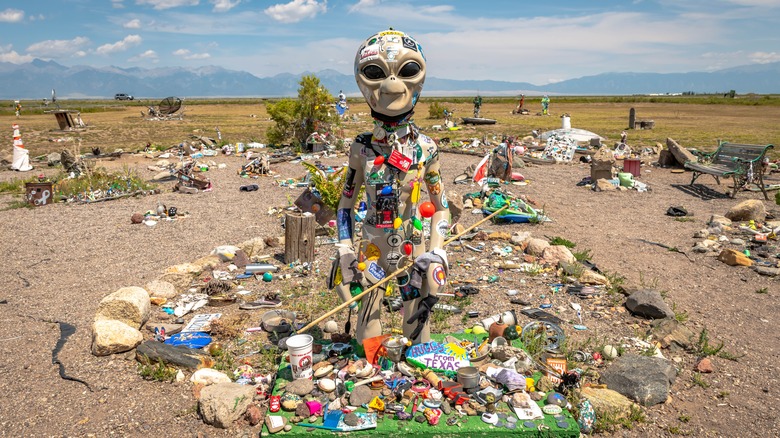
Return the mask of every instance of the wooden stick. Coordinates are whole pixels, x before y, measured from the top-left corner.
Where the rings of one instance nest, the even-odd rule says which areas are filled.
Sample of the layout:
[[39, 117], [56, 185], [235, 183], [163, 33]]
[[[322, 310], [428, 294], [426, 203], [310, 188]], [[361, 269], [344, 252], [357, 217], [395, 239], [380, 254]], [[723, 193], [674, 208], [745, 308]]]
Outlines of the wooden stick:
[[[297, 333], [304, 333], [323, 320], [338, 312], [352, 303], [360, 299], [367, 294], [373, 291], [391, 279], [402, 273], [407, 269], [413, 265], [409, 263], [390, 274], [386, 276], [381, 280], [347, 301], [344, 302], [338, 306], [297, 331]], [[453, 237], [445, 241], [442, 246], [444, 246], [458, 239], [479, 225], [491, 219], [508, 207], [508, 205], [505, 205], [486, 217], [465, 229], [464, 231]]]

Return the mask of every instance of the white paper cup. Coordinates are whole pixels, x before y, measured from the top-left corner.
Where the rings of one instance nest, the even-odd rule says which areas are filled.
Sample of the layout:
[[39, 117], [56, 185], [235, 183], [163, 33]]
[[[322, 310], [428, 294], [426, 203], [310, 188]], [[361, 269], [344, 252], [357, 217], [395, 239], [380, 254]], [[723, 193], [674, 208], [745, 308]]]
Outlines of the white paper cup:
[[304, 378], [311, 379], [313, 375], [312, 367], [313, 363], [312, 357], [313, 341], [313, 336], [306, 334], [298, 334], [287, 339], [286, 344], [289, 352], [292, 375], [294, 379]]

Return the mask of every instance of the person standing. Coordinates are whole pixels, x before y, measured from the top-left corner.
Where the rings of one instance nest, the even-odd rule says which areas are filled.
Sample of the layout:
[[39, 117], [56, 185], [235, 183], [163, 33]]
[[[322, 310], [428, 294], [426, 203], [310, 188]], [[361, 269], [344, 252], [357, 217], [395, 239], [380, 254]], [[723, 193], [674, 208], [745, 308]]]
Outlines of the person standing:
[[542, 109], [542, 114], [544, 115], [548, 115], [548, 109], [550, 100], [548, 96], [544, 95], [541, 101]]
[[474, 106], [474, 115], [475, 119], [480, 117], [480, 112], [482, 101], [482, 97], [478, 95], [474, 98], [473, 102]]
[[21, 106], [20, 101], [17, 100], [13, 103], [15, 103], [15, 114], [17, 118], [19, 118], [21, 114]]

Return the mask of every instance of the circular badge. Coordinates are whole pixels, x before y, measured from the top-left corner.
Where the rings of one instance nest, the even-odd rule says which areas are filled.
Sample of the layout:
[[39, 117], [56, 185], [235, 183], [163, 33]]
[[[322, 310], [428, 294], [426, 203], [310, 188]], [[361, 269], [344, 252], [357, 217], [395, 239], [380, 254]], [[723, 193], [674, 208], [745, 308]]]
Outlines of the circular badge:
[[399, 234], [390, 234], [387, 238], [387, 242], [391, 247], [396, 248], [400, 246], [403, 241], [403, 240]]
[[381, 256], [381, 252], [377, 245], [370, 243], [367, 247], [365, 251], [366, 256], [367, 260], [378, 260]]
[[436, 266], [433, 271], [433, 278], [436, 283], [441, 286], [445, 285], [446, 279], [446, 274], [442, 266]]

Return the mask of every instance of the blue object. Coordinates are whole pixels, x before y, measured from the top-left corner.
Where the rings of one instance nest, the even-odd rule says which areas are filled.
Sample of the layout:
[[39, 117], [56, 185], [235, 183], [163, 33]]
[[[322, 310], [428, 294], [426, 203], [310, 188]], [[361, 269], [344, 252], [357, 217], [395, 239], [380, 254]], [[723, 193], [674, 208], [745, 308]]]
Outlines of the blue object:
[[167, 345], [178, 346], [183, 346], [194, 349], [199, 349], [204, 347], [211, 343], [212, 339], [209, 334], [200, 332], [182, 332], [173, 335], [163, 342]]

